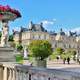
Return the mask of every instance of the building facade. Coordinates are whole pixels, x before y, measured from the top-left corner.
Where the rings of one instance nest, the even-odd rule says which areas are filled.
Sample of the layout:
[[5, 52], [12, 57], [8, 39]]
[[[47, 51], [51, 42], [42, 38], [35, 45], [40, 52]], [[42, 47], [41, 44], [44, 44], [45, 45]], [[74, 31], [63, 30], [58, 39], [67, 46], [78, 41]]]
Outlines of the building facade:
[[80, 52], [80, 36], [75, 33], [70, 31], [68, 36], [66, 33], [65, 35], [65, 32], [61, 29], [59, 33], [51, 32], [49, 32], [44, 28], [42, 23], [38, 24], [35, 24], [31, 21], [29, 24], [28, 28], [23, 28], [22, 26], [20, 31], [13, 31], [14, 39], [14, 43], [19, 44], [20, 43], [24, 46], [29, 45], [32, 40], [48, 40], [52, 45], [53, 50], [58, 47], [60, 47], [66, 50], [69, 49], [77, 50], [76, 51], [79, 56]]
[[50, 36], [48, 32], [46, 32], [48, 31], [43, 28], [43, 24], [42, 23], [38, 24], [33, 24], [32, 20], [29, 24], [28, 28], [23, 28], [22, 26], [20, 31], [13, 31], [14, 38], [14, 42], [17, 44], [20, 43], [24, 46], [25, 45], [29, 45], [29, 43], [33, 40], [49, 40], [50, 38]]

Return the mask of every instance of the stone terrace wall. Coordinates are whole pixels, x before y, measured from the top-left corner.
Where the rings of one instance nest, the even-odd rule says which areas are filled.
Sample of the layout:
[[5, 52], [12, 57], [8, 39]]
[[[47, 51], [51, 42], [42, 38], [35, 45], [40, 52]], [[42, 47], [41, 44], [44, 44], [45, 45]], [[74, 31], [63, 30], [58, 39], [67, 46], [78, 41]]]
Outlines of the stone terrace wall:
[[59, 70], [55, 69], [51, 69], [41, 68], [26, 66], [21, 65], [17, 66], [16, 67], [16, 80], [80, 80], [80, 73], [76, 72], [69, 71], [61, 70], [57, 69]]
[[2, 64], [1, 62], [0, 69], [0, 80], [80, 80], [80, 68], [78, 69], [77, 67], [75, 70], [73, 69], [70, 70], [70, 69], [65, 70], [67, 69], [51, 69], [43, 68], [28, 66], [19, 64], [9, 63], [4, 63]]

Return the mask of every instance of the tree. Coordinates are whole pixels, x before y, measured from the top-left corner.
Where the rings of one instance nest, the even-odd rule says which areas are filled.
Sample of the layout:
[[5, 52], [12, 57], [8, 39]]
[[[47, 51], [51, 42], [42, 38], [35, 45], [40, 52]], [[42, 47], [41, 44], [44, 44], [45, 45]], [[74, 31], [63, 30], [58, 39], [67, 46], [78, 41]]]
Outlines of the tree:
[[58, 55], [60, 55], [64, 53], [64, 49], [60, 48], [56, 48], [56, 50], [55, 50]]
[[1, 39], [2, 34], [0, 30], [0, 41]]
[[13, 35], [9, 35], [9, 40], [7, 41], [15, 41], [13, 39]]
[[29, 46], [29, 50], [31, 54], [32, 52], [32, 56], [36, 58], [36, 59], [43, 60], [48, 57], [48, 56], [52, 54], [52, 50], [51, 45], [47, 40], [35, 40], [31, 42]]
[[57, 59], [62, 56], [63, 52], [64, 54], [64, 49], [63, 49], [59, 47], [55, 49], [50, 57], [52, 59]]
[[20, 44], [19, 43], [16, 47], [18, 51], [22, 51], [23, 50], [23, 46]]
[[51, 54], [53, 55], [50, 55], [50, 59], [57, 59], [58, 55], [55, 51]]
[[72, 51], [73, 57], [74, 62], [76, 60], [76, 56], [77, 52], [74, 50]]

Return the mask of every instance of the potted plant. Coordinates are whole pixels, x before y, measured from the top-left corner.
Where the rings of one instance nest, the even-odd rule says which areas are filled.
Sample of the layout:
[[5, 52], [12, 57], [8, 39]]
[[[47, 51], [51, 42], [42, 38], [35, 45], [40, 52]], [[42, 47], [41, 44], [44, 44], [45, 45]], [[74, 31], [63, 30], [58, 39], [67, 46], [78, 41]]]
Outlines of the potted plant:
[[[52, 54], [52, 50], [51, 45], [47, 40], [33, 40], [29, 45], [29, 49], [28, 47], [30, 55], [33, 55], [31, 56], [35, 58], [35, 65], [41, 67], [46, 67], [46, 58], [47, 58]], [[33, 62], [33, 64], [34, 64], [34, 63]]]

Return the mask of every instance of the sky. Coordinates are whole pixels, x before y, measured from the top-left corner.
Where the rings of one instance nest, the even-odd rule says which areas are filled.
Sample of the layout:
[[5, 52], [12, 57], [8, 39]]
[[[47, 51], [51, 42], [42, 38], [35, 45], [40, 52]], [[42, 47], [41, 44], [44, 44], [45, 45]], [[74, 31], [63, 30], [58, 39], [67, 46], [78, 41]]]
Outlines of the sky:
[[80, 0], [0, 0], [0, 5], [8, 5], [12, 8], [14, 8], [20, 11], [20, 12], [22, 16], [21, 18], [17, 19], [13, 22], [11, 22], [9, 23], [10, 29], [10, 34], [12, 30], [12, 29], [19, 30], [21, 26], [26, 27], [27, 27], [30, 21], [32, 21], [32, 22], [37, 24], [38, 23], [43, 22], [43, 24], [44, 28], [48, 30], [48, 31], [52, 31], [59, 32], [60, 28], [63, 28], [64, 31], [77, 31], [79, 34], [80, 30]]

